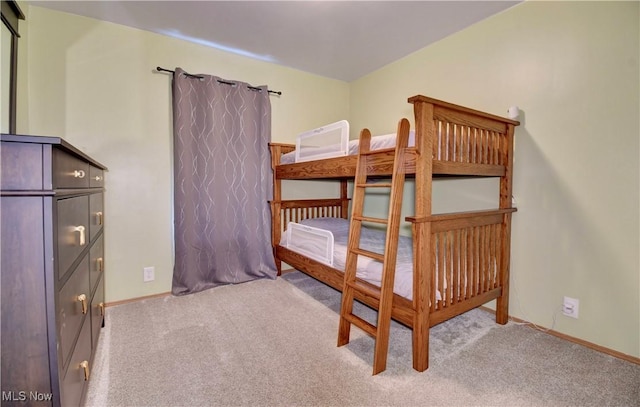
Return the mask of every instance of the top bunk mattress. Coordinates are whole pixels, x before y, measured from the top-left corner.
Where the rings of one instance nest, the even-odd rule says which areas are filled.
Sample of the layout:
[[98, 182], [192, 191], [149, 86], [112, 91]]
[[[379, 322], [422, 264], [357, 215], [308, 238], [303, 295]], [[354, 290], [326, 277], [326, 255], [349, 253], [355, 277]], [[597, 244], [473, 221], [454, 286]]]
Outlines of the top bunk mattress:
[[[334, 123], [301, 133], [296, 138], [296, 149], [281, 156], [280, 160], [280, 164], [287, 164], [351, 155], [357, 155], [359, 148], [359, 139], [349, 140], [349, 125], [347, 121], [343, 120], [338, 122]], [[388, 134], [375, 136], [371, 138], [371, 150], [375, 150], [394, 147], [396, 144], [397, 133]], [[408, 147], [415, 147], [415, 132], [412, 130], [409, 135]]]

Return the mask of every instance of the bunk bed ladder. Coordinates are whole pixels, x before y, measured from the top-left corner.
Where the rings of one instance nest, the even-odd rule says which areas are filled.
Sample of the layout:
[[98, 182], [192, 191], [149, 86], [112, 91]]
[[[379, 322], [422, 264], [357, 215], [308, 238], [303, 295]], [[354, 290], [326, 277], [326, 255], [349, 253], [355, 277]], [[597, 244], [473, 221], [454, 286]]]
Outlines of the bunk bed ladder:
[[[394, 148], [379, 150], [370, 150], [371, 133], [365, 128], [361, 133], [354, 184], [352, 216], [350, 222], [347, 256], [346, 260], [338, 337], [338, 346], [346, 345], [349, 341], [351, 324], [355, 325], [373, 337], [375, 341], [373, 368], [373, 375], [385, 371], [389, 342], [395, 270], [397, 254], [403, 190], [405, 177], [405, 151], [408, 145], [409, 121], [403, 118], [398, 125], [397, 142]], [[390, 188], [390, 198], [387, 219], [363, 216], [365, 193], [368, 188]], [[360, 247], [360, 238], [363, 221], [386, 225], [386, 233], [384, 254], [369, 251]], [[356, 279], [357, 256], [365, 256], [383, 263], [381, 286], [365, 285]], [[375, 298], [378, 304], [378, 314], [376, 326], [353, 314], [353, 305], [356, 292], [364, 296]], [[393, 170], [390, 183], [368, 182], [369, 171], [377, 166], [388, 164], [389, 156], [393, 156]]]

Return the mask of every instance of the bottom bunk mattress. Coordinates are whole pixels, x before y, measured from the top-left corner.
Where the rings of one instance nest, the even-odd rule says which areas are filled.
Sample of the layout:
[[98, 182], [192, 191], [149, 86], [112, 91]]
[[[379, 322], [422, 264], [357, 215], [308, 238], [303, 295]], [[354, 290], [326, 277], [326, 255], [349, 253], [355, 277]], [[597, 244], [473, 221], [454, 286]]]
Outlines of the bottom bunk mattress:
[[[304, 226], [296, 231], [290, 227], [282, 237], [280, 245], [329, 265], [337, 270], [344, 271], [346, 261], [349, 230], [349, 221], [341, 218], [315, 218], [302, 220], [300, 224]], [[397, 256], [394, 287], [394, 293], [411, 300], [413, 295], [413, 259], [412, 238], [400, 236]], [[381, 286], [382, 272], [382, 263], [364, 256], [358, 256], [356, 276], [361, 279], [377, 286]], [[362, 227], [360, 247], [366, 250], [383, 254], [386, 234], [384, 230]], [[331, 245], [329, 241], [333, 241], [333, 250], [328, 249]], [[436, 293], [437, 300], [441, 296]], [[308, 227], [307, 234], [304, 227]]]

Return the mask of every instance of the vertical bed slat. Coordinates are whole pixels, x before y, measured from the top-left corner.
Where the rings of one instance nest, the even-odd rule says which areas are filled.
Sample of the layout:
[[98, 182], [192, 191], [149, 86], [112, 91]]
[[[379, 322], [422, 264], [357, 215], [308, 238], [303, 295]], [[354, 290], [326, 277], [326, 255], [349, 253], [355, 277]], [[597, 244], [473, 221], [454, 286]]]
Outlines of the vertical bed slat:
[[467, 162], [466, 159], [466, 137], [468, 130], [468, 126], [461, 126], [460, 138], [459, 149], [459, 157], [458, 161], [461, 162]]
[[496, 252], [497, 250], [496, 259], [496, 287], [502, 287], [503, 283], [501, 277], [502, 257], [505, 255], [502, 251], [503, 247], [502, 236], [502, 225], [496, 225]]
[[484, 292], [484, 286], [486, 274], [485, 249], [485, 229], [481, 227], [477, 227], [479, 240], [478, 245], [478, 289], [477, 293], [478, 295]]
[[434, 120], [435, 138], [435, 139], [432, 145], [432, 155], [433, 159], [438, 160], [440, 159], [440, 154], [439, 154], [442, 136], [443, 130], [442, 126], [442, 122], [438, 120]]
[[484, 280], [482, 285], [483, 289], [482, 292], [488, 292], [491, 280], [491, 272], [490, 249], [491, 244], [490, 227], [485, 225], [483, 228], [484, 232], [484, 268], [485, 266]]
[[445, 237], [443, 233], [440, 233], [438, 239], [439, 246], [438, 265], [438, 270], [442, 272], [438, 276], [438, 290], [441, 294], [441, 300], [439, 306], [439, 308], [446, 306], [446, 294], [444, 290], [444, 282], [446, 278], [446, 273], [444, 260], [445, 256]]
[[448, 153], [446, 159], [448, 161], [455, 161], [455, 143], [457, 127], [459, 127], [454, 124], [450, 124], [450, 130], [448, 142]]
[[461, 229], [459, 235], [460, 246], [460, 250], [458, 258], [460, 259], [459, 282], [459, 296], [458, 300], [461, 302], [463, 301], [466, 295], [466, 258], [467, 260], [466, 251], [466, 245], [467, 229]]
[[437, 273], [435, 272], [436, 268], [437, 256], [436, 257], [438, 240], [437, 235], [433, 235], [431, 241], [431, 270], [434, 272], [429, 272], [430, 276], [430, 286], [432, 287], [430, 293], [429, 304], [430, 312], [433, 312], [437, 309], [436, 294], [437, 287], [436, 282], [436, 277]]
[[466, 256], [467, 260], [465, 270], [466, 286], [466, 290], [465, 299], [469, 299], [472, 295], [473, 279], [472, 273], [473, 265], [473, 259], [472, 255], [473, 245], [473, 235], [472, 230], [467, 229], [466, 232], [467, 243]]
[[488, 144], [489, 150], [489, 164], [495, 164], [495, 137], [496, 133], [494, 131], [490, 131], [489, 134], [489, 140]]
[[472, 268], [471, 272], [472, 278], [471, 290], [470, 298], [477, 296], [477, 289], [478, 283], [477, 279], [478, 271], [477, 273], [478, 268], [477, 261], [478, 256], [477, 255], [477, 228], [471, 228], [472, 236], [472, 252], [471, 250]]
[[450, 231], [445, 234], [446, 238], [446, 249], [445, 254], [446, 254], [445, 277], [444, 286], [447, 294], [446, 299], [446, 305], [450, 305], [453, 304], [453, 277], [452, 273], [453, 269], [453, 260], [452, 251], [453, 253], [452, 231]]
[[453, 297], [452, 299], [454, 304], [460, 302], [459, 279], [459, 274], [460, 270], [459, 268], [460, 252], [459, 248], [460, 242], [460, 235], [462, 231], [458, 230], [453, 231], [454, 235], [453, 251], [452, 255], [453, 259], [453, 280], [452, 287]]
[[497, 266], [496, 259], [496, 225], [490, 225], [491, 238], [490, 253], [491, 278], [491, 283], [488, 288], [490, 290], [496, 287]]

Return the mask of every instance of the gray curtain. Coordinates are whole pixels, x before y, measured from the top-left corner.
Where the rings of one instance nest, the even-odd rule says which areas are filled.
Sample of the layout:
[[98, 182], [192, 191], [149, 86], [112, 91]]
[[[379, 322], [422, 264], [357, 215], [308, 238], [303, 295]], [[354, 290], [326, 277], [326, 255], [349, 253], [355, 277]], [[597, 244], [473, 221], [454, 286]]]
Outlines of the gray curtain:
[[175, 259], [172, 287], [173, 295], [182, 295], [197, 292], [220, 285], [240, 283], [260, 278], [275, 278], [277, 274], [271, 246], [270, 221], [271, 215], [268, 203], [272, 189], [272, 173], [268, 146], [271, 128], [271, 108], [267, 87], [260, 87], [261, 91], [251, 90], [246, 83], [237, 82], [233, 85], [221, 83], [221, 78], [202, 74], [200, 79], [187, 75], [182, 69], [176, 68], [173, 78], [174, 158], [174, 213]]

